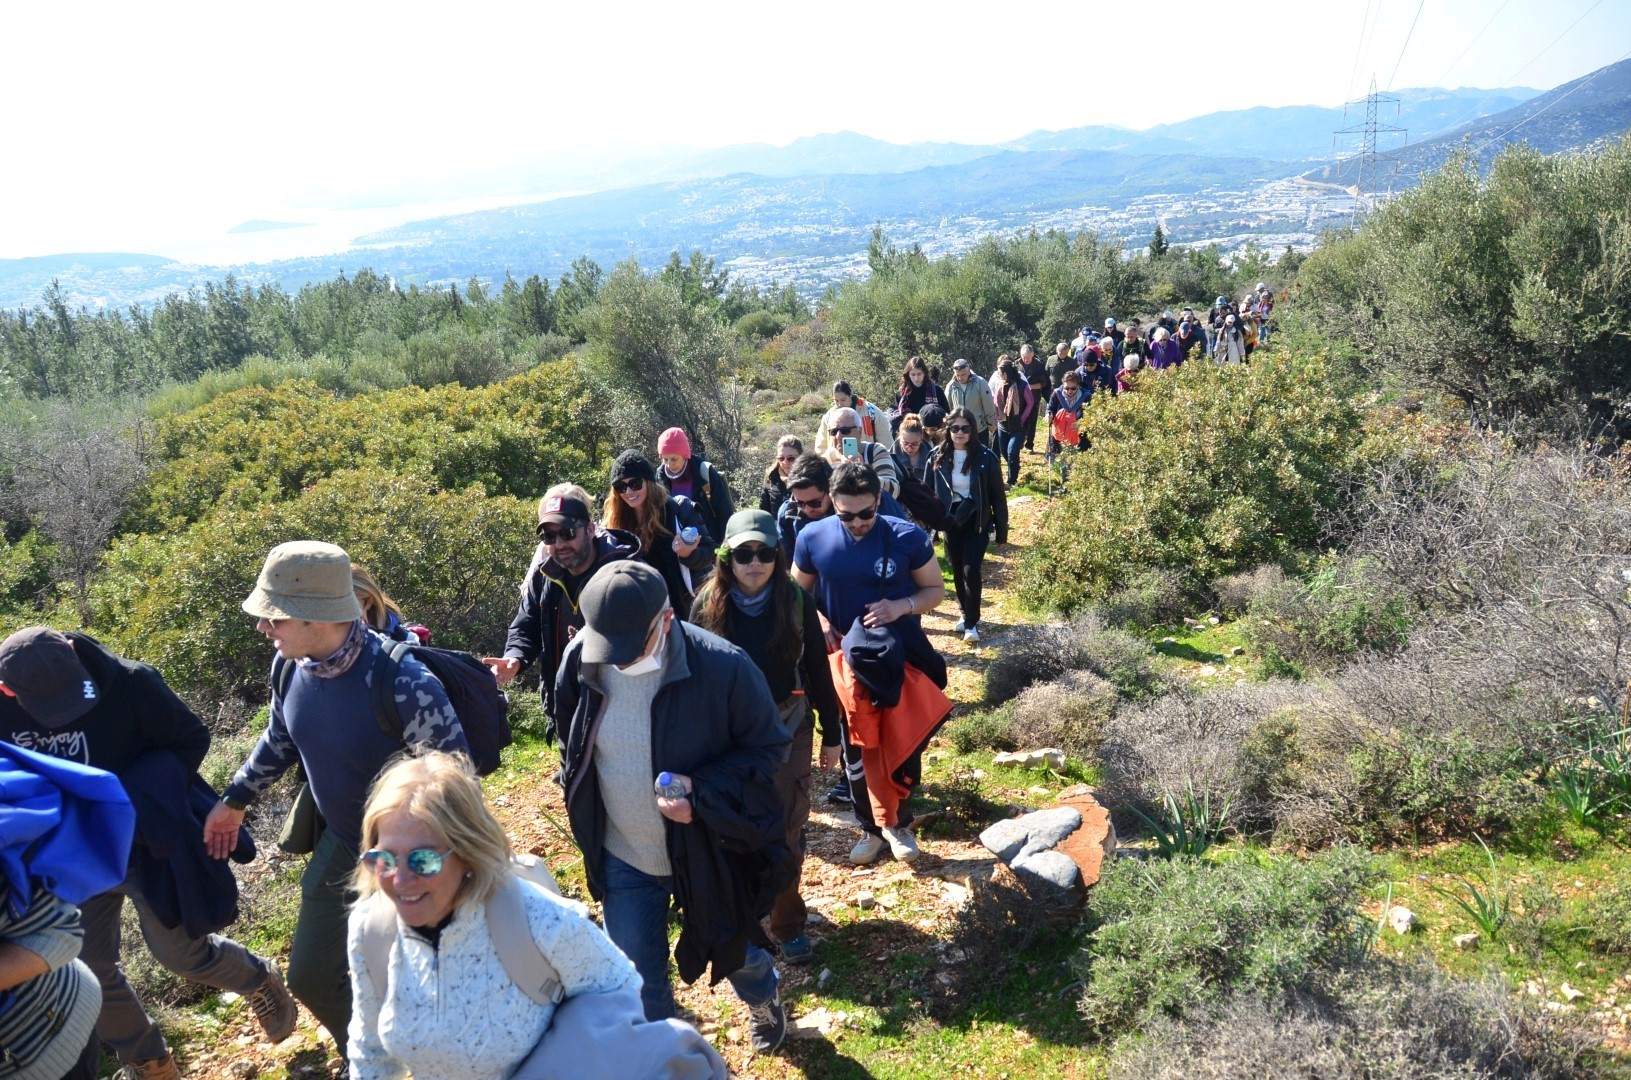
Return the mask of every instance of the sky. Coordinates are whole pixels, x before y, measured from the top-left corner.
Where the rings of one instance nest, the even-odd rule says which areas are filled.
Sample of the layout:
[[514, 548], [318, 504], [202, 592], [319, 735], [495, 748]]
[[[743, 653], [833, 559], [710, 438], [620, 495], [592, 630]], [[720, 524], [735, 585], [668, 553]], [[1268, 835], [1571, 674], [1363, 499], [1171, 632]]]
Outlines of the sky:
[[414, 202], [414, 215], [562, 192], [535, 190], [542, 168], [594, 169], [597, 162], [665, 146], [713, 147], [850, 130], [892, 141], [999, 142], [1036, 130], [1105, 123], [1138, 128], [1251, 105], [1338, 104], [1363, 95], [1373, 75], [1379, 88], [1554, 86], [1631, 55], [1631, 0], [1321, 0], [1317, 3], [1233, 5], [1172, 0], [1120, 5], [1098, 1], [829, 0], [797, 5], [730, 0], [623, 4], [531, 0], [480, 4], [282, 0], [269, 4], [60, 2], [9, 5], [0, 89], [10, 120], [0, 171], [0, 258], [78, 251], [141, 251], [185, 257], [245, 219], [326, 221], [341, 230], [404, 214], [361, 205]]

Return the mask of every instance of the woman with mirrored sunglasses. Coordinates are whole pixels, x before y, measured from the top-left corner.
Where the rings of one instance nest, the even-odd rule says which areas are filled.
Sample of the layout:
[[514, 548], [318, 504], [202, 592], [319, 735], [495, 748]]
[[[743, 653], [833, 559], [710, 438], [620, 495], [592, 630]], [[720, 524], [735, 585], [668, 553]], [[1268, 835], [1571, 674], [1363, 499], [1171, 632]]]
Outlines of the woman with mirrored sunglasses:
[[[433, 752], [398, 759], [376, 779], [363, 812], [362, 857], [353, 883], [360, 898], [350, 916], [347, 944], [355, 1006], [350, 1024], [349, 1075], [358, 1078], [434, 1077], [438, 1080], [488, 1080], [527, 1075], [555, 1052], [553, 1026], [571, 1010], [637, 1013], [640, 979], [633, 965], [589, 917], [586, 908], [518, 874], [509, 841], [484, 800], [475, 775], [463, 757]], [[558, 992], [526, 991], [510, 977], [520, 950], [531, 950], [551, 967]], [[575, 1071], [558, 1061], [554, 1074], [607, 1076], [604, 1071]], [[498, 903], [513, 903], [514, 923], [495, 915]], [[659, 1073], [630, 1068], [610, 1075], [651, 1076]], [[380, 926], [388, 927], [389, 945], [379, 949]]]
[[944, 532], [946, 557], [953, 567], [954, 586], [962, 617], [954, 628], [971, 645], [981, 639], [977, 628], [981, 615], [983, 561], [991, 531], [995, 531], [997, 544], [1007, 543], [1008, 523], [1006, 492], [998, 457], [976, 437], [973, 414], [958, 408], [948, 415], [943, 442], [936, 450], [929, 470], [938, 496], [953, 524]]
[[[821, 765], [828, 770], [840, 765], [840, 728], [838, 706], [815, 600], [792, 580], [786, 558], [779, 545], [775, 518], [762, 511], [747, 510], [736, 513], [728, 522], [716, 569], [697, 595], [690, 621], [744, 649], [764, 676], [792, 741], [788, 757], [774, 777], [786, 820], [788, 848], [802, 861], [805, 853], [804, 830], [810, 813], [813, 734], [818, 714], [821, 728]], [[814, 952], [805, 931], [807, 911], [796, 880], [776, 898], [770, 917], [770, 934], [780, 945], [784, 961], [799, 964], [811, 961]]]
[[611, 473], [611, 491], [604, 504], [603, 523], [607, 528], [624, 530], [635, 535], [640, 543], [639, 557], [662, 574], [669, 589], [671, 604], [679, 618], [687, 619], [695, 592], [712, 570], [714, 540], [693, 501], [683, 496], [673, 495], [657, 481], [655, 467], [639, 450], [629, 449], [615, 459]]

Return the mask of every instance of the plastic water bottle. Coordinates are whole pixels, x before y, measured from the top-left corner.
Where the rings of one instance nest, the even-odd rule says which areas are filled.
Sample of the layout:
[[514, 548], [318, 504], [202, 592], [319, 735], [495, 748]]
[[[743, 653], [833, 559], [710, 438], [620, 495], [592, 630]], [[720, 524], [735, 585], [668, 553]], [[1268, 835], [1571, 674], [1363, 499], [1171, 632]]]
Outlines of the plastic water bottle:
[[692, 545], [697, 543], [700, 538], [700, 532], [698, 528], [694, 526], [687, 526], [681, 529], [680, 536], [681, 540], [685, 545]]
[[688, 797], [688, 793], [684, 785], [680, 782], [669, 772], [663, 771], [657, 776], [655, 784], [655, 793], [660, 797], [676, 800], [681, 800]]

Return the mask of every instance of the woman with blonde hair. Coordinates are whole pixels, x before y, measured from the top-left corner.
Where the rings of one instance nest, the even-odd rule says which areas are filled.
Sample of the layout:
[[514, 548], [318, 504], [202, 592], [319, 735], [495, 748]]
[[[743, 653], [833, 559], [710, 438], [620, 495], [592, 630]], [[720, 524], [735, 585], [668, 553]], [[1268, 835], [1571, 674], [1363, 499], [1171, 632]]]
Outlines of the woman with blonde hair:
[[668, 587], [672, 606], [681, 620], [688, 616], [693, 597], [712, 567], [715, 542], [691, 499], [673, 494], [656, 480], [655, 466], [638, 450], [629, 449], [617, 456], [611, 470], [611, 491], [605, 502], [603, 524], [610, 529], [619, 529], [634, 535], [640, 542], [639, 558], [661, 573]]
[[401, 608], [386, 594], [367, 568], [353, 561], [351, 567], [354, 592], [361, 607], [366, 625], [392, 640], [428, 644], [431, 632], [423, 626], [407, 624]]
[[585, 1028], [632, 1025], [635, 1037], [619, 1041], [618, 1076], [671, 1076], [668, 1065], [638, 1064], [622, 1055], [625, 1047], [658, 1038], [671, 1049], [683, 1043], [684, 1033], [626, 1019], [638, 1013], [639, 976], [630, 962], [590, 919], [584, 907], [543, 887], [549, 876], [516, 862], [506, 835], [488, 808], [468, 759], [440, 752], [396, 758], [374, 781], [363, 813], [362, 856], [353, 882], [359, 899], [350, 915], [347, 945], [354, 1002], [348, 1054], [352, 1078], [435, 1077], [439, 1080], [493, 1080], [534, 1075], [612, 1076], [609, 1066], [571, 1067]]

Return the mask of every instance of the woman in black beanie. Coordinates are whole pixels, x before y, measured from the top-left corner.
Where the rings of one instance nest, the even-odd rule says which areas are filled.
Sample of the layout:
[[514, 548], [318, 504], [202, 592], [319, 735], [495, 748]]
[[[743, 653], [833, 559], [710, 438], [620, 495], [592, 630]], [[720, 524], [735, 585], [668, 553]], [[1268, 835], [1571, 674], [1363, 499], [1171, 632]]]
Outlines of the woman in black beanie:
[[671, 602], [678, 618], [688, 618], [692, 597], [713, 568], [715, 543], [691, 499], [671, 494], [662, 484], [656, 483], [655, 466], [636, 449], [628, 449], [615, 458], [611, 473], [611, 491], [604, 501], [603, 525], [638, 535], [641, 545], [640, 558], [662, 574], [669, 589]]

